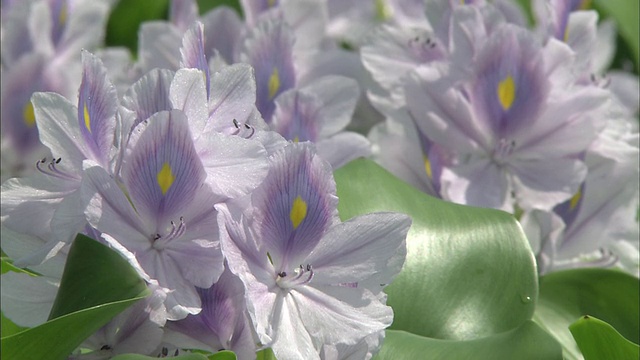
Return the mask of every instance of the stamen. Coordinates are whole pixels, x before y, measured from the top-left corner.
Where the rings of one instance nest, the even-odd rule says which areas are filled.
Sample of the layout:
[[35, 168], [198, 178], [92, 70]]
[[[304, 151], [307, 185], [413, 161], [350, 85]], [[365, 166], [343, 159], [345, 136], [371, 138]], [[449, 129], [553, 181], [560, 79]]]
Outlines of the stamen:
[[241, 123], [239, 122], [235, 119], [232, 120], [232, 121], [234, 128], [224, 132], [232, 135], [236, 135], [243, 138], [247, 139], [252, 137], [255, 133], [255, 128], [245, 123]]
[[46, 175], [54, 177], [65, 180], [79, 180], [78, 176], [61, 171], [55, 166], [61, 162], [61, 158], [53, 158], [48, 164], [46, 169], [40, 166], [48, 161], [46, 157], [36, 162], [36, 166], [37, 170]]
[[296, 269], [296, 276], [292, 278], [286, 278], [287, 274], [284, 271], [277, 274], [276, 283], [283, 289], [288, 289], [303, 285], [310, 283], [314, 276], [314, 272], [312, 267], [309, 263], [306, 266], [300, 265], [298, 269]]

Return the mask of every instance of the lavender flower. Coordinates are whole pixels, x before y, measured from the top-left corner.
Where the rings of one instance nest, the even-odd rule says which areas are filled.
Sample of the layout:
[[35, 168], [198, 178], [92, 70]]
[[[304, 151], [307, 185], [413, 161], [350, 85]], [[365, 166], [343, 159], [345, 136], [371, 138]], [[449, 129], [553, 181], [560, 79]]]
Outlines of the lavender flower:
[[380, 284], [387, 284], [399, 271], [405, 255], [404, 241], [410, 222], [406, 216], [386, 213], [370, 214], [340, 224], [336, 211], [335, 187], [328, 166], [314, 155], [309, 145], [293, 144], [271, 157], [271, 170], [265, 181], [253, 194], [249, 205], [247, 201], [218, 206], [220, 222], [225, 224], [221, 234], [222, 247], [231, 271], [241, 278], [246, 290], [246, 300], [249, 313], [261, 344], [271, 347], [278, 358], [319, 358], [319, 344], [337, 344], [354, 345], [370, 334], [376, 333], [390, 325], [392, 317], [391, 309], [385, 306]]

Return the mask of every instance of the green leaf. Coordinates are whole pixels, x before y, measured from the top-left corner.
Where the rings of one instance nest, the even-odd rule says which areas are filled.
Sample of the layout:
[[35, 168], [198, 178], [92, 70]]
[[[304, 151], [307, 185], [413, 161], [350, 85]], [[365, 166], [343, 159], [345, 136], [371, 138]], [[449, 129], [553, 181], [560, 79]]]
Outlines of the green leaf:
[[518, 222], [509, 214], [495, 210], [475, 208], [448, 203], [424, 194], [398, 179], [370, 160], [359, 159], [334, 172], [340, 201], [339, 212], [342, 219], [376, 211], [393, 211], [408, 214], [414, 219], [407, 240], [407, 259], [402, 271], [387, 289], [389, 305], [393, 306], [395, 319], [391, 328], [433, 338], [463, 340], [484, 337], [514, 329], [532, 317], [537, 297], [537, 274], [533, 255]]
[[392, 330], [387, 330], [385, 339], [381, 350], [375, 360], [403, 360], [424, 359], [437, 360], [460, 359], [525, 360], [529, 359], [534, 360], [543, 359], [547, 360], [562, 359], [561, 347], [552, 337], [531, 321], [526, 321], [520, 326], [510, 331], [479, 339], [464, 341], [442, 340], [423, 337], [402, 331]]
[[236, 360], [237, 358], [235, 353], [231, 351], [225, 350], [223, 350], [209, 356], [208, 359], [211, 360]]
[[107, 323], [113, 317], [143, 297], [135, 298], [97, 306], [59, 317], [38, 326], [8, 337], [3, 337], [1, 341], [1, 358], [6, 359], [42, 359], [63, 360], [91, 334]]
[[[159, 358], [137, 354], [123, 354], [111, 358], [111, 360], [156, 360]], [[189, 353], [191, 354], [186, 354], [175, 357], [171, 357], [171, 359], [180, 360], [206, 360], [211, 359], [202, 354], [196, 353]]]
[[[78, 235], [69, 251], [59, 291], [50, 316], [50, 320], [39, 326], [2, 338], [2, 358], [11, 359], [64, 359], [87, 338], [115, 316], [134, 303], [147, 295], [148, 291], [145, 284], [139, 277], [135, 270], [121, 256], [102, 244], [83, 235]], [[3, 258], [3, 266], [8, 269], [7, 265]]]
[[612, 359], [627, 360], [636, 360], [640, 358], [640, 347], [621, 336], [612, 326], [605, 322], [594, 317], [588, 316], [584, 316], [568, 327], [570, 330], [584, 356], [585, 360]]
[[609, 323], [615, 328], [626, 338], [638, 344], [640, 331], [638, 321], [640, 314], [640, 283], [637, 278], [619, 271], [608, 269], [578, 269], [551, 273], [540, 278], [540, 293], [534, 319], [538, 323], [558, 339], [564, 348], [565, 357], [569, 359], [581, 359], [581, 353], [569, 330], [569, 326], [577, 319], [584, 315], [592, 315]]
[[69, 251], [58, 293], [49, 317], [51, 319], [83, 309], [98, 305], [137, 297], [148, 293], [147, 286], [137, 273], [122, 256], [97, 241], [79, 233]]
[[109, 18], [107, 25], [105, 42], [107, 46], [124, 46], [129, 48], [133, 54], [137, 54], [138, 38], [138, 31], [142, 22], [156, 20], [163, 20], [167, 19], [169, 6], [169, 0], [142, 0], [130, 1], [120, 0], [113, 9]]
[[273, 352], [271, 348], [267, 348], [256, 353], [256, 360], [276, 360], [275, 354]]
[[636, 70], [640, 70], [640, 23], [639, 19], [640, 7], [640, 2], [636, 0], [596, 0], [596, 7], [602, 12], [614, 18], [618, 25], [618, 30], [620, 34], [625, 40], [631, 50], [636, 66]]

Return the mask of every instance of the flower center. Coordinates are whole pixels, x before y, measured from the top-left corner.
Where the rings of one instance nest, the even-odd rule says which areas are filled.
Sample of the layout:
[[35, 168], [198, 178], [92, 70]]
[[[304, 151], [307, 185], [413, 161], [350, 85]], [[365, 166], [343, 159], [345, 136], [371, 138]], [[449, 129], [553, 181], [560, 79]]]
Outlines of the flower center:
[[314, 272], [311, 265], [307, 264], [306, 266], [301, 265], [294, 270], [294, 274], [288, 274], [284, 271], [277, 274], [276, 279], [276, 283], [280, 288], [284, 289], [288, 289], [303, 285], [310, 283], [314, 276]]

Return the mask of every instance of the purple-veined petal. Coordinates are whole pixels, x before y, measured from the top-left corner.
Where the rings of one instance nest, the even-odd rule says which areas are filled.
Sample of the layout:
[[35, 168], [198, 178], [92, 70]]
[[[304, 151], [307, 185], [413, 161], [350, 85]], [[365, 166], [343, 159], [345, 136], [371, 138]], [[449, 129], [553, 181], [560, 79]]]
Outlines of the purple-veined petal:
[[330, 167], [315, 154], [310, 144], [289, 145], [282, 151], [275, 154], [270, 158], [270, 170], [262, 185], [253, 193], [254, 219], [258, 227], [261, 238], [269, 252], [278, 271], [293, 271], [316, 245], [326, 230], [337, 221], [337, 199], [335, 195], [335, 185]]
[[132, 201], [143, 218], [167, 223], [180, 213], [193, 200], [197, 190], [204, 183], [205, 175], [201, 162], [196, 153], [188, 126], [186, 115], [178, 110], [173, 110], [169, 112], [161, 112], [154, 115], [150, 118], [148, 124], [137, 141], [128, 158], [124, 159], [122, 170], [122, 177]]
[[314, 271], [314, 277], [311, 284], [336, 285], [343, 283], [356, 283], [367, 279], [373, 275], [380, 284], [389, 284], [400, 271], [406, 255], [405, 239], [411, 223], [411, 219], [405, 215], [393, 213], [375, 213], [357, 217], [343, 223], [337, 224], [326, 233], [303, 263], [312, 264]]
[[82, 54], [83, 68], [83, 74], [79, 97], [77, 118], [79, 127], [85, 142], [93, 154], [92, 158], [106, 168], [108, 165], [111, 148], [114, 144], [116, 125], [116, 114], [118, 106], [117, 92], [107, 76], [106, 70], [101, 60], [85, 50]]
[[2, 226], [0, 230], [2, 231], [2, 249], [10, 258], [14, 260], [13, 264], [18, 267], [26, 267], [44, 276], [60, 279], [62, 275], [66, 259], [66, 253], [68, 250], [68, 244], [51, 240], [49, 236], [45, 237], [40, 237], [14, 231], [6, 227]]
[[131, 86], [123, 98], [123, 105], [136, 113], [136, 121], [133, 126], [147, 119], [152, 115], [158, 112], [173, 109], [169, 96], [171, 83], [174, 76], [174, 72], [166, 69], [155, 69], [152, 70]]
[[476, 121], [473, 115], [471, 106], [463, 95], [455, 88], [450, 80], [446, 78], [442, 69], [433, 68], [420, 68], [411, 74], [409, 80], [405, 85], [405, 91], [408, 108], [418, 127], [424, 134], [428, 134], [431, 140], [452, 151], [464, 153], [475, 153], [479, 147], [487, 147], [491, 140], [492, 135], [490, 129], [486, 124]]
[[247, 23], [252, 26], [256, 25], [261, 14], [279, 5], [280, 0], [241, 0], [241, 4], [243, 12], [245, 15]]
[[185, 34], [182, 41], [182, 46], [180, 49], [181, 57], [180, 66], [183, 68], [194, 68], [200, 70], [204, 75], [206, 92], [208, 97], [210, 93], [210, 72], [208, 63], [205, 54], [205, 45], [203, 24], [199, 22], [195, 22]]
[[316, 142], [319, 138], [319, 132], [323, 119], [320, 114], [323, 105], [320, 99], [313, 94], [305, 93], [297, 89], [291, 89], [279, 95], [275, 102], [276, 106], [271, 125], [272, 128], [284, 137], [295, 142], [304, 141]]
[[296, 78], [293, 60], [293, 35], [284, 22], [266, 19], [260, 22], [246, 41], [241, 60], [251, 65], [255, 68], [256, 87], [257, 85], [256, 105], [266, 122], [270, 122], [275, 107], [274, 100], [280, 93], [295, 86]]

